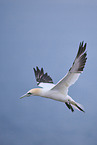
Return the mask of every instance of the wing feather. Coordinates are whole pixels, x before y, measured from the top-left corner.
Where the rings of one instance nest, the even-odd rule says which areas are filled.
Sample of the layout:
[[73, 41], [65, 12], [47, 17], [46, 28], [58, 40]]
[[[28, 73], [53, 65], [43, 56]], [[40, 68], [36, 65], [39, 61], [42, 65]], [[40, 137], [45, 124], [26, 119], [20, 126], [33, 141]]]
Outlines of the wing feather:
[[37, 83], [38, 86], [41, 82], [42, 84], [45, 83], [53, 83], [53, 81], [51, 77], [46, 73], [45, 74], [43, 68], [39, 69], [37, 66], [35, 70], [35, 68], [33, 68], [34, 70], [35, 76]]
[[86, 61], [87, 58], [85, 57], [87, 56], [86, 49], [86, 42], [85, 45], [83, 41], [82, 43], [80, 43], [78, 52], [76, 57], [71, 68], [70, 67], [68, 74], [67, 72], [66, 76], [61, 79], [52, 89], [53, 90], [58, 90], [63, 93], [69, 90], [67, 89], [73, 84], [76, 82], [80, 75], [83, 71]]

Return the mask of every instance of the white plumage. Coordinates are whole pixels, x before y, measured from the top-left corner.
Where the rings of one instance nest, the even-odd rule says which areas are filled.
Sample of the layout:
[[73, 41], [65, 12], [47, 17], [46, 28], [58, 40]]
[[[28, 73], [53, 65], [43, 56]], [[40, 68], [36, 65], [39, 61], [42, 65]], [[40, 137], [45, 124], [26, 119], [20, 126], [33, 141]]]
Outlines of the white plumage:
[[76, 110], [77, 109], [84, 112], [83, 107], [82, 105], [74, 101], [68, 94], [68, 88], [73, 84], [76, 82], [80, 75], [83, 71], [84, 65], [85, 67], [86, 59], [87, 59], [86, 56], [87, 55], [86, 50], [86, 43], [82, 42], [83, 43], [80, 43], [78, 52], [76, 57], [71, 68], [70, 68], [68, 73], [56, 84], [53, 83], [53, 81], [50, 76], [46, 73], [45, 74], [43, 68], [41, 68], [41, 71], [37, 66], [36, 69], [34, 67], [34, 71], [37, 83], [38, 86], [42, 88], [36, 88], [29, 90], [26, 94], [21, 97], [22, 98], [31, 96], [35, 95], [33, 96], [39, 96], [43, 97], [48, 98], [62, 102], [64, 102], [69, 109], [73, 112], [74, 111], [73, 106]]

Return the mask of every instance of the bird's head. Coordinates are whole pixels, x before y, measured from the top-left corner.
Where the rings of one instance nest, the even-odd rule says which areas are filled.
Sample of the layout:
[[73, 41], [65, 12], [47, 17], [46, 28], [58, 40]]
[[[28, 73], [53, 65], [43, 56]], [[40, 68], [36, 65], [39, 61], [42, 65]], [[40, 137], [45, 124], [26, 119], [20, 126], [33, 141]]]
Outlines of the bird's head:
[[35, 96], [39, 96], [40, 92], [40, 88], [35, 88], [30, 90], [27, 92], [27, 93], [20, 97], [20, 99], [24, 98], [25, 97]]

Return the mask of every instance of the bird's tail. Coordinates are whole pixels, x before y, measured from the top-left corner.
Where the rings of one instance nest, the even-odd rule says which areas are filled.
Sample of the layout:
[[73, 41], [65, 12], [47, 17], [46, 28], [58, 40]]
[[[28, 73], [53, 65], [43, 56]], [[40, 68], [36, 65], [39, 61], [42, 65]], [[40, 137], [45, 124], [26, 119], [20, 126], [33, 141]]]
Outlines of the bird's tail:
[[66, 102], [65, 103], [68, 108], [73, 112], [74, 111], [73, 107], [78, 110], [84, 112], [85, 112], [84, 109], [84, 107], [80, 104], [76, 102], [68, 95], [67, 97], [68, 101]]
[[70, 101], [71, 106], [80, 111], [85, 112], [84, 109], [84, 107], [80, 104], [74, 101]]

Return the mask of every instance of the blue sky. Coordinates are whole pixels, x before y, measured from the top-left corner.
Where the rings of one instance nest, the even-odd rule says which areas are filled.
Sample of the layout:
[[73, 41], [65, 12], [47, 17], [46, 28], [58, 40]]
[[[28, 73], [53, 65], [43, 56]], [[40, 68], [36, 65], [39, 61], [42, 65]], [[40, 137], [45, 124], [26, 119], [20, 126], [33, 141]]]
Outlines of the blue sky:
[[[97, 68], [96, 70], [97, 54], [97, 1], [95, 0], [90, 1], [86, 0], [47, 0], [35, 0], [27, 0], [29, 1], [21, 0], [1, 0], [0, 3], [0, 77], [0, 124], [0, 144], [4, 145], [8, 144], [19, 145], [21, 144], [26, 145], [39, 145], [54, 145], [52, 144], [60, 145], [68, 144], [77, 145], [97, 145], [97, 111], [97, 98], [96, 91], [97, 81], [96, 76]], [[38, 97], [25, 98], [21, 100], [19, 98], [30, 89], [37, 86], [35, 80], [34, 74], [32, 68], [36, 66], [43, 67], [53, 79], [54, 83], [60, 80], [67, 72], [71, 66], [77, 52], [79, 43], [84, 40], [87, 44], [88, 59], [83, 73], [80, 77], [76, 84], [69, 89], [69, 93], [72, 98], [83, 105], [85, 109], [86, 113], [76, 111], [73, 113], [68, 110], [63, 103], [58, 102]]]

